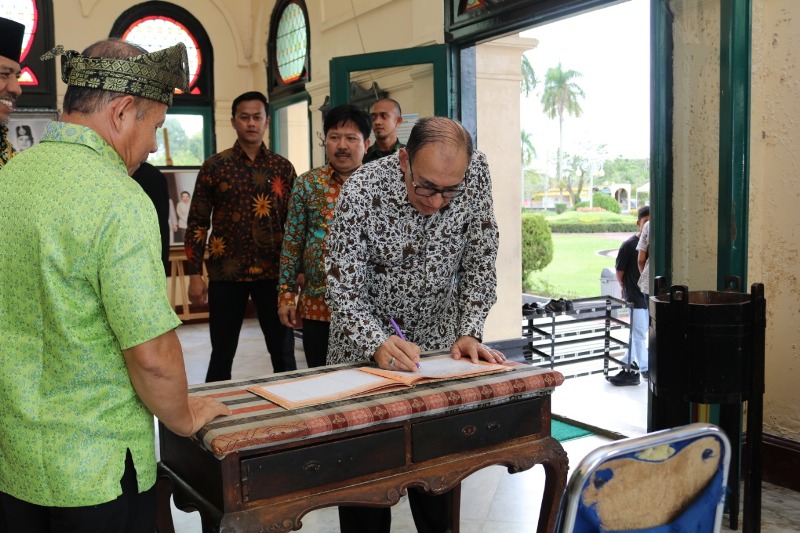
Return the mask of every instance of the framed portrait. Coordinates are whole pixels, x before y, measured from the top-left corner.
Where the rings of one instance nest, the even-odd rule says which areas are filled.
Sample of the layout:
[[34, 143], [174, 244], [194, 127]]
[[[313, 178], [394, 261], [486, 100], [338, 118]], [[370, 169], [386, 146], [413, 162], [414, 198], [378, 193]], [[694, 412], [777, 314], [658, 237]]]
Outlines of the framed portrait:
[[59, 119], [57, 110], [36, 110], [18, 109], [11, 113], [8, 120], [8, 140], [16, 151], [20, 152], [38, 143], [42, 136], [47, 125], [50, 121]]
[[174, 247], [183, 247], [189, 211], [199, 170], [197, 167], [158, 167], [167, 179], [168, 192], [170, 200], [169, 213], [170, 237], [170, 245]]

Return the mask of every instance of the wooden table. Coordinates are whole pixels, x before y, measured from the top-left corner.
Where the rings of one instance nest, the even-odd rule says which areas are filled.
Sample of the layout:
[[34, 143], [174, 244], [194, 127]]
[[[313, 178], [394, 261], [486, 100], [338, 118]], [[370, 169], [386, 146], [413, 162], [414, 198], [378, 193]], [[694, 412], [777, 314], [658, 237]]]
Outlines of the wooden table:
[[300, 529], [302, 516], [315, 509], [342, 504], [389, 506], [395, 504], [409, 486], [420, 486], [433, 495], [451, 491], [452, 531], [459, 532], [460, 482], [469, 475], [490, 465], [505, 465], [512, 474], [543, 464], [546, 478], [538, 531], [552, 531], [567, 478], [568, 459], [562, 447], [550, 434], [551, 392], [565, 379], [559, 372], [518, 364], [511, 372], [418, 385], [412, 389], [368, 396], [288, 411], [244, 390], [251, 385], [359, 365], [332, 366], [248, 379], [191, 386], [191, 394], [216, 396], [233, 410], [232, 416], [215, 420], [191, 438], [178, 437], [160, 425], [160, 440], [158, 533], [173, 532], [169, 501], [171, 493], [178, 508], [199, 510], [204, 531], [246, 532], [261, 531], [287, 531]]

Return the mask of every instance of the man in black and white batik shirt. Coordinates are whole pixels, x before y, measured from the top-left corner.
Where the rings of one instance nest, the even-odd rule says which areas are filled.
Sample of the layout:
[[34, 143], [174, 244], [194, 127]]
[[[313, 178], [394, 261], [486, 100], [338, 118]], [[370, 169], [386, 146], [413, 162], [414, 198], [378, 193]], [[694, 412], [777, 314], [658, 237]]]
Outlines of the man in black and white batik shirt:
[[[396, 153], [363, 166], [350, 177], [341, 190], [333, 222], [326, 241], [327, 301], [332, 313], [327, 364], [368, 360], [382, 368], [414, 371], [420, 359], [420, 350], [449, 349], [454, 358], [466, 357], [500, 363], [506, 360], [502, 353], [481, 344], [485, 319], [496, 300], [496, 260], [499, 236], [493, 210], [490, 173], [484, 154], [474, 151], [470, 135], [458, 122], [438, 116], [421, 119], [413, 128], [406, 147]], [[434, 497], [412, 487], [408, 495], [418, 531], [435, 532], [447, 530], [446, 495]], [[389, 508], [340, 507], [341, 532], [389, 532], [391, 517]], [[400, 331], [392, 327], [392, 318]]]

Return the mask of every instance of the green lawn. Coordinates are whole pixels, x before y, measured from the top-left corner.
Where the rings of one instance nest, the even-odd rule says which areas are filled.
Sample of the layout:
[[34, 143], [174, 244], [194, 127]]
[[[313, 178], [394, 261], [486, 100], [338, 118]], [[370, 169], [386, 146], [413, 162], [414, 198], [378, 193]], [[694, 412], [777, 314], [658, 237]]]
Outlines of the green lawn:
[[601, 294], [600, 276], [603, 268], [615, 268], [614, 258], [598, 255], [599, 250], [618, 250], [621, 240], [595, 234], [564, 234], [556, 233], [552, 235], [554, 252], [552, 262], [546, 268], [531, 275], [533, 293], [542, 296], [576, 298], [597, 296]]

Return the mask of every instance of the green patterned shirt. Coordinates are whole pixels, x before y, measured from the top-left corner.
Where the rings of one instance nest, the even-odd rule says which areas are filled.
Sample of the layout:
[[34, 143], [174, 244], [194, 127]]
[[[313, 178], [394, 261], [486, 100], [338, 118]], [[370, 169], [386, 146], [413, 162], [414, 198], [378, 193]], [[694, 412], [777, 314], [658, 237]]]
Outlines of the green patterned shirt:
[[111, 501], [120, 495], [126, 450], [131, 449], [141, 492], [155, 484], [154, 418], [141, 402], [131, 385], [122, 351], [155, 338], [181, 324], [167, 300], [155, 208], [137, 183], [128, 176], [125, 164], [115, 150], [91, 129], [67, 123], [50, 122], [40, 144], [19, 154], [3, 168], [0, 179], [0, 406], [0, 490], [24, 501], [46, 506], [86, 506]]

